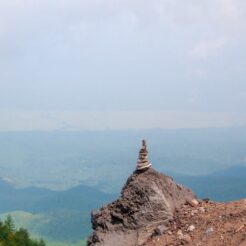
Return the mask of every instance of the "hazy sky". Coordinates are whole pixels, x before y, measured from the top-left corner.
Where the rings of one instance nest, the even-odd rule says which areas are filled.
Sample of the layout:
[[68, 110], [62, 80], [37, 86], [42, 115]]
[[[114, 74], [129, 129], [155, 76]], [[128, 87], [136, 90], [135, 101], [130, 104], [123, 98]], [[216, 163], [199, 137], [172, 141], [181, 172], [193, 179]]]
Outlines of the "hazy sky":
[[212, 113], [217, 112], [246, 114], [246, 0], [240, 0], [132, 0], [0, 0], [0, 110], [11, 112], [22, 111], [99, 111], [104, 110], [123, 111], [162, 111]]

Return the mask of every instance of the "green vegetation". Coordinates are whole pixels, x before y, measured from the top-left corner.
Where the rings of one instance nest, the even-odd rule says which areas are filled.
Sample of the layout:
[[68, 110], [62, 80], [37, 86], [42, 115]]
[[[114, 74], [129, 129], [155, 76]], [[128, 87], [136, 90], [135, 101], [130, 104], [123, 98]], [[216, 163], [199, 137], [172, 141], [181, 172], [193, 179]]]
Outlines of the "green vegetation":
[[31, 239], [27, 230], [22, 228], [18, 229], [15, 228], [15, 225], [10, 215], [8, 215], [4, 222], [0, 221], [0, 245], [3, 246], [44, 246], [46, 245], [43, 239], [37, 240]]
[[85, 245], [85, 240], [83, 243], [80, 239], [86, 238], [90, 232], [89, 213], [85, 215], [79, 212], [71, 211], [65, 211], [53, 214], [52, 213], [42, 214], [34, 214], [22, 211], [15, 211], [7, 213], [0, 214], [0, 219], [3, 220], [7, 218], [9, 213], [14, 220], [17, 228], [25, 227], [33, 237], [38, 238], [42, 237], [46, 241], [48, 246], [80, 246]]
[[[80, 240], [76, 234], [73, 239], [73, 240], [69, 237], [64, 240], [64, 236], [60, 235], [56, 237], [52, 234], [53, 229], [54, 231], [53, 225], [49, 225], [49, 222], [52, 222], [52, 218], [47, 215], [36, 214], [32, 214], [27, 212], [21, 211], [15, 211], [8, 213], [0, 214], [0, 220], [4, 220], [7, 224], [11, 225], [10, 227], [16, 231], [23, 230], [22, 227], [27, 228], [28, 232], [32, 237], [37, 238], [41, 238], [41, 237], [45, 239], [46, 244], [24, 244], [24, 246], [41, 246], [45, 245], [50, 246], [86, 246], [86, 236], [89, 234], [84, 234], [79, 238], [85, 238], [84, 240]], [[83, 226], [77, 225], [71, 226], [71, 222], [75, 218], [67, 219], [68, 220], [63, 220], [64, 224], [67, 222], [71, 227], [67, 226], [68, 233], [71, 233], [72, 230], [76, 230], [76, 226], [79, 228]], [[59, 224], [57, 222], [56, 227], [59, 227]], [[90, 228], [89, 227], [87, 222], [86, 228]], [[22, 244], [19, 244], [15, 246], [22, 246]], [[0, 234], [1, 236], [2, 229], [0, 229]], [[20, 228], [20, 229], [16, 230], [16, 228]], [[65, 232], [61, 231], [61, 234]], [[41, 243], [38, 240], [37, 243]], [[5, 244], [1, 245], [1, 246], [5, 246]], [[51, 230], [50, 235], [48, 234]], [[11, 245], [7, 244], [9, 246], [13, 246]], [[14, 225], [13, 220], [15, 223]], [[66, 233], [65, 236], [66, 238]], [[70, 243], [69, 240], [70, 239]]]

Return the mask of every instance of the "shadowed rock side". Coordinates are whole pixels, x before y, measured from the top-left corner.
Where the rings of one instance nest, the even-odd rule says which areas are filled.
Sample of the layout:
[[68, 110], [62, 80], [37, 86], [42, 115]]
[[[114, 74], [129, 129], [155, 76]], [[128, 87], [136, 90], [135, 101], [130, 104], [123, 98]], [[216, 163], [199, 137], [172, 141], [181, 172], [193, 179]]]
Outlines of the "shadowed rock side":
[[98, 211], [92, 213], [92, 226], [94, 231], [88, 239], [87, 245], [92, 246], [130, 246], [143, 245], [150, 236], [155, 233], [158, 229], [162, 228], [172, 220], [175, 213], [184, 203], [191, 203], [194, 201], [195, 197], [191, 190], [185, 188], [175, 183], [173, 179], [150, 168], [144, 171], [135, 171], [128, 179], [122, 190], [121, 195], [119, 199], [104, 207], [103, 207]]

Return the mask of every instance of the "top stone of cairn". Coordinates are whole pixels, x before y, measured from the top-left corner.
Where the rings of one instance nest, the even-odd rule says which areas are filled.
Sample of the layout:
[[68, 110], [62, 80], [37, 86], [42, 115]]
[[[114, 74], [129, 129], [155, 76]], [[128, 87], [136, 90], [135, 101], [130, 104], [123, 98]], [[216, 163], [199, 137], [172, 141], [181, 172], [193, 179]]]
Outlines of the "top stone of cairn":
[[145, 140], [142, 140], [142, 146], [139, 152], [139, 155], [137, 163], [136, 170], [142, 170], [147, 169], [152, 165], [149, 161], [148, 158], [148, 154], [146, 142]]

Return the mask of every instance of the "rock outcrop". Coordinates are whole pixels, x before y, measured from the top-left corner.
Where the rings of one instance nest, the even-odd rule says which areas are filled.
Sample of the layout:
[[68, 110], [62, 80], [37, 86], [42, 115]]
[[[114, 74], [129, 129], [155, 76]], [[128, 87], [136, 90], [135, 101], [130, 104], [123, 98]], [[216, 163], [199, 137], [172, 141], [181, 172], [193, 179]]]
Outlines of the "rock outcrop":
[[94, 231], [88, 239], [88, 246], [130, 246], [143, 245], [150, 236], [154, 234], [159, 230], [165, 230], [166, 226], [174, 217], [175, 211], [179, 210], [182, 205], [196, 201], [194, 195], [191, 190], [185, 188], [175, 183], [172, 178], [158, 172], [151, 168], [143, 171], [135, 171], [128, 179], [122, 190], [121, 195], [119, 199], [104, 207], [103, 207], [98, 211], [94, 211], [91, 218]]
[[122, 190], [119, 199], [106, 206], [102, 207], [99, 211], [94, 211], [91, 216], [92, 226], [94, 231], [88, 239], [87, 246], [94, 246], [177, 246], [181, 245], [198, 246], [246, 246], [246, 200], [227, 203], [220, 203], [212, 202], [207, 199], [197, 201], [192, 191], [174, 182], [172, 178], [158, 172], [151, 168], [151, 164], [148, 160], [146, 143], [144, 140], [140, 151], [136, 170], [128, 179]]

